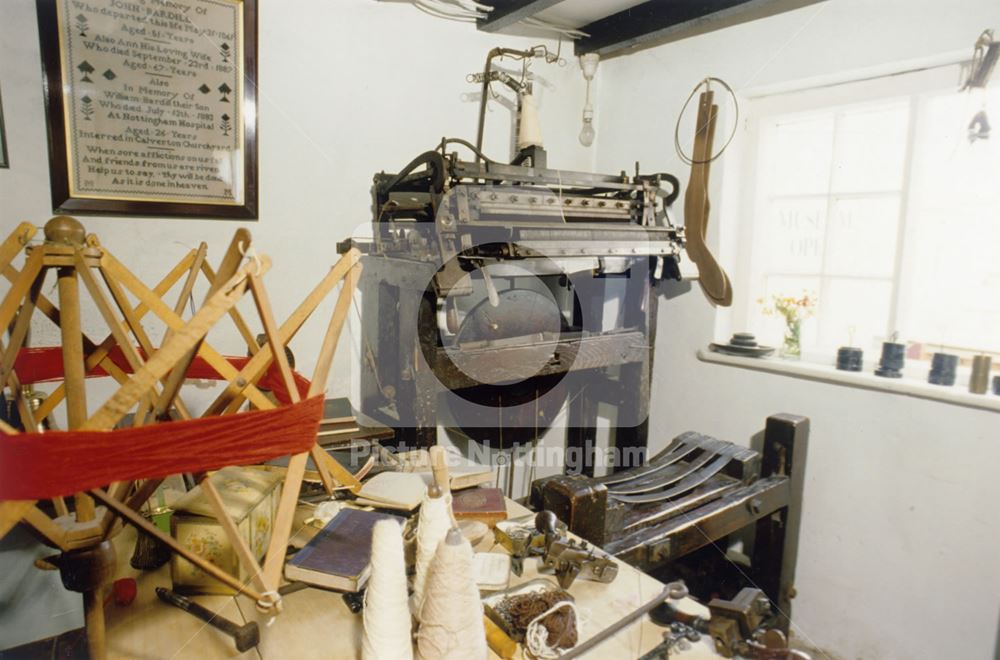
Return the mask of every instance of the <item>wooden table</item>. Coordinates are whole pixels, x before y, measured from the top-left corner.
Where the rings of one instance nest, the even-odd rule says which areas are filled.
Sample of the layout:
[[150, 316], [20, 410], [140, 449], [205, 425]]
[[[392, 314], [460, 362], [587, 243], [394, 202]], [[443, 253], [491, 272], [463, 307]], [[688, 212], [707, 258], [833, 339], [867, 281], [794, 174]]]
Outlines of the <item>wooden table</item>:
[[[192, 599], [236, 623], [258, 621], [261, 631], [261, 644], [255, 649], [242, 654], [236, 651], [232, 639], [190, 615], [160, 602], [153, 591], [156, 586], [171, 587], [168, 565], [151, 572], [136, 571], [128, 565], [136, 532], [129, 527], [115, 539], [120, 568], [116, 577], [134, 576], [138, 584], [138, 596], [130, 606], [122, 608], [112, 605], [107, 606], [107, 637], [109, 658], [155, 659], [194, 658], [360, 658], [362, 617], [349, 612], [339, 593], [309, 588], [284, 596], [284, 611], [268, 626], [268, 619], [257, 612], [252, 601], [246, 597], [214, 596], [197, 596]], [[617, 579], [609, 585], [577, 579], [569, 590], [575, 598], [581, 613], [581, 641], [588, 639], [661, 592], [664, 584], [626, 564], [621, 564]], [[661, 642], [664, 629], [645, 617], [594, 649], [585, 657], [616, 659], [637, 658]], [[718, 658], [707, 635], [678, 657], [687, 659]], [[511, 577], [511, 587], [539, 576], [539, 560], [525, 561], [524, 575]], [[527, 509], [508, 500], [508, 516], [515, 517], [529, 513]], [[476, 547], [477, 551], [500, 550], [490, 535]], [[681, 602], [684, 609], [707, 614], [706, 609], [688, 598]]]

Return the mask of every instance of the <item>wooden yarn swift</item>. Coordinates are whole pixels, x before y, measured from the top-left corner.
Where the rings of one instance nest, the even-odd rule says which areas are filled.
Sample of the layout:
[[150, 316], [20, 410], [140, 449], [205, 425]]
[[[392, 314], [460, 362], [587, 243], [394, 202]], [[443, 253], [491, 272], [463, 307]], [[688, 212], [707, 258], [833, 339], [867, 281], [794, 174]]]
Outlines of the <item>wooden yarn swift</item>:
[[[0, 303], [0, 327], [10, 327], [10, 345], [0, 344], [0, 388], [9, 388], [26, 433], [0, 422], [0, 456], [0, 538], [21, 521], [63, 552], [51, 561], [60, 568], [65, 587], [83, 593], [91, 658], [104, 658], [103, 592], [116, 561], [109, 539], [118, 529], [118, 516], [161, 541], [207, 573], [257, 601], [259, 609], [280, 611], [279, 583], [294, 512], [308, 456], [312, 454], [327, 492], [339, 486], [358, 492], [360, 481], [315, 444], [316, 433], [322, 413], [322, 397], [337, 343], [361, 269], [357, 250], [343, 256], [282, 325], [277, 325], [262, 278], [271, 265], [266, 255], [245, 260], [250, 246], [250, 232], [238, 229], [216, 272], [205, 262], [205, 244], [190, 252], [154, 289], [148, 288], [74, 219], [60, 215], [46, 223], [44, 243], [31, 245], [38, 228], [23, 222], [0, 246], [0, 271], [12, 284]], [[252, 581], [246, 585], [163, 534], [136, 511], [171, 473], [193, 472]], [[206, 472], [230, 464], [247, 464], [292, 453], [268, 548], [262, 567], [238, 532]], [[340, 281], [343, 285], [326, 331], [311, 382], [292, 372], [284, 347]], [[59, 327], [62, 341], [60, 369], [38, 368], [54, 349], [27, 349], [23, 346], [36, 308]], [[187, 377], [216, 377], [227, 385], [200, 419], [193, 419], [177, 394]], [[206, 336], [223, 316], [231, 317], [249, 349], [249, 358], [225, 358], [206, 341]], [[81, 330], [80, 280], [111, 333], [97, 344]], [[91, 415], [87, 410], [85, 378], [108, 374], [120, 384], [116, 392]], [[58, 371], [59, 384], [35, 409], [23, 396], [24, 381], [52, 380], [52, 371]], [[267, 341], [261, 346], [235, 306], [249, 290]], [[181, 317], [200, 273], [208, 279], [208, 291], [200, 308], [186, 321]], [[150, 313], [166, 326], [162, 345], [155, 347], [140, 320]], [[41, 293], [48, 270], [56, 271], [59, 307]], [[64, 402], [68, 431], [52, 430], [54, 409]], [[187, 274], [175, 307], [163, 303], [163, 296]], [[51, 498], [57, 516], [51, 518], [36, 503]], [[134, 413], [133, 428], [113, 430], [129, 412]], [[275, 403], [257, 386], [265, 381], [283, 406]], [[252, 429], [283, 429], [262, 440]], [[24, 250], [26, 262], [20, 271], [11, 262]], [[247, 400], [255, 412], [238, 412]], [[73, 494], [73, 514], [63, 496]], [[50, 479], [31, 479], [44, 471]], [[134, 307], [126, 291], [140, 302]]]

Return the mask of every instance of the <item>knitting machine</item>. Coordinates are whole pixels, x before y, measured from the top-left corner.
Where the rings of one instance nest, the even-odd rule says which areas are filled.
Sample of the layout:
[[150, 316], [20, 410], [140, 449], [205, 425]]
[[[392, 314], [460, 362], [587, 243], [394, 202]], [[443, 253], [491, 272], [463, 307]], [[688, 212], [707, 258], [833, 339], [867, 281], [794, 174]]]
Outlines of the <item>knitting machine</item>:
[[[710, 91], [702, 94], [691, 185], [685, 200], [685, 228], [673, 224], [670, 208], [680, 192], [677, 178], [669, 174], [620, 173], [605, 175], [548, 168], [528, 69], [532, 60], [556, 63], [559, 56], [540, 46], [523, 51], [497, 47], [489, 52], [483, 72], [469, 75], [468, 81], [481, 85], [477, 144], [444, 138], [437, 149], [421, 154], [396, 173], [379, 173], [374, 176], [372, 242], [367, 248], [362, 292], [363, 360], [360, 411], [395, 430], [400, 443], [411, 447], [435, 444], [438, 426], [456, 429], [482, 446], [504, 450], [532, 444], [566, 410], [566, 470], [593, 474], [599, 405], [610, 407], [614, 470], [641, 464], [645, 454], [650, 385], [660, 281], [681, 279], [680, 256], [683, 247], [698, 268], [700, 285], [714, 304], [728, 305], [732, 298], [728, 279], [704, 244], [708, 210], [707, 174], [716, 109]], [[509, 165], [489, 159], [482, 152], [486, 106], [494, 82], [516, 92], [516, 149]], [[508, 58], [521, 62], [521, 79], [494, 67], [495, 60]], [[462, 160], [450, 147], [461, 146], [474, 153], [474, 161]], [[593, 76], [596, 60], [583, 68], [588, 82]]]
[[469, 437], [495, 448], [530, 442], [546, 429], [569, 401], [568, 445], [582, 448], [579, 463], [591, 465], [584, 455], [593, 443], [598, 404], [605, 401], [617, 409], [616, 447], [643, 449], [657, 306], [656, 283], [665, 278], [677, 278], [684, 231], [669, 221], [668, 210], [678, 191], [676, 178], [666, 174], [605, 175], [546, 169], [544, 149], [532, 146], [513, 165], [480, 158], [469, 163], [446, 149], [461, 140], [444, 140], [439, 149], [422, 154], [396, 174], [376, 174], [373, 189], [373, 241], [367, 250], [362, 288], [363, 347], [362, 412], [395, 429], [401, 442], [416, 447], [434, 444], [438, 425], [461, 428]]
[[[697, 572], [708, 576], [706, 593], [721, 593], [720, 576], [730, 566], [727, 538], [740, 536], [748, 563], [737, 571], [740, 581], [749, 576], [751, 585], [759, 586], [776, 606], [780, 626], [786, 633], [793, 588], [809, 428], [808, 419], [791, 415], [771, 416], [755, 450], [692, 432], [682, 434], [644, 465], [597, 478], [580, 475], [565, 475], [539, 479], [532, 484], [531, 507], [552, 512], [574, 533], [598, 545], [618, 558], [648, 571], [673, 567], [674, 563], [692, 558]], [[678, 569], [662, 579], [684, 578], [690, 586], [699, 583], [698, 577]], [[695, 556], [704, 547], [704, 555]]]

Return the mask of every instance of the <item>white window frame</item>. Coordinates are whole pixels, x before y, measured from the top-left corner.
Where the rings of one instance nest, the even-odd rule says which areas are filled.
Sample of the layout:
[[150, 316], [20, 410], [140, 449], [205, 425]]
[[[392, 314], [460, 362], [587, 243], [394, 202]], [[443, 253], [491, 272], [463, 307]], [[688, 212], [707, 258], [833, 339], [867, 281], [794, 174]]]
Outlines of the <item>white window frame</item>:
[[[760, 193], [757, 173], [762, 122], [776, 117], [829, 110], [838, 106], [883, 102], [895, 98], [910, 97], [910, 112], [903, 177], [900, 188], [899, 220], [888, 324], [889, 331], [897, 326], [901, 296], [917, 266], [907, 257], [914, 252], [906, 226], [914, 143], [920, 97], [958, 89], [963, 66], [954, 63], [895, 74], [886, 74], [775, 93], [744, 93], [741, 103], [742, 118], [741, 147], [731, 155], [737, 163], [727, 163], [723, 175], [724, 232], [721, 251], [724, 259], [733, 269], [733, 282], [750, 284], [753, 273], [753, 249], [758, 239], [757, 226], [766, 210], [767, 196]], [[732, 312], [718, 316], [715, 338], [726, 341], [732, 332], [751, 327], [751, 319], [761, 311], [755, 296], [737, 285]], [[834, 356], [813, 354], [803, 351], [803, 361], [830, 364]], [[866, 358], [878, 357], [869, 355], [869, 347], [866, 347]], [[828, 276], [820, 274], [821, 281]]]

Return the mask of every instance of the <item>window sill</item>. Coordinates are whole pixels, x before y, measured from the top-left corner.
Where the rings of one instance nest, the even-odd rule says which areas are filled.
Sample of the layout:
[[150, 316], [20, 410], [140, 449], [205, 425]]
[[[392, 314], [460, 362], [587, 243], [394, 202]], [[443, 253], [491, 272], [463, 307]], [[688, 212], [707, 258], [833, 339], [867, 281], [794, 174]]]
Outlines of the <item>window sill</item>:
[[771, 358], [753, 358], [725, 355], [702, 348], [697, 354], [700, 361], [784, 375], [844, 386], [895, 393], [925, 399], [934, 400], [949, 404], [1000, 412], [1000, 397], [989, 393], [982, 395], [968, 393], [960, 384], [950, 387], [938, 386], [908, 378], [892, 379], [879, 377], [869, 372], [845, 372], [828, 365]]

